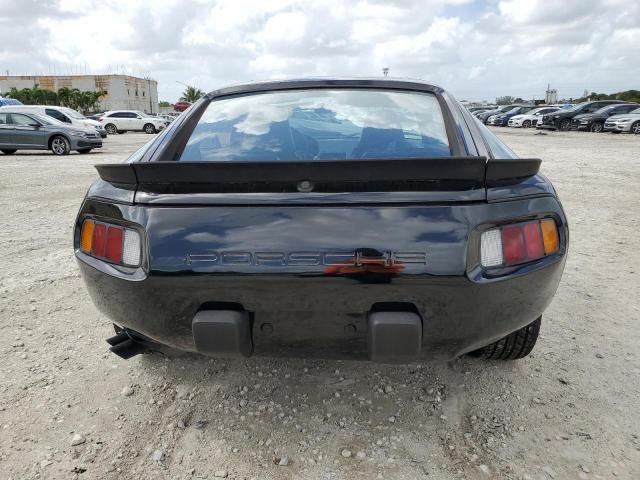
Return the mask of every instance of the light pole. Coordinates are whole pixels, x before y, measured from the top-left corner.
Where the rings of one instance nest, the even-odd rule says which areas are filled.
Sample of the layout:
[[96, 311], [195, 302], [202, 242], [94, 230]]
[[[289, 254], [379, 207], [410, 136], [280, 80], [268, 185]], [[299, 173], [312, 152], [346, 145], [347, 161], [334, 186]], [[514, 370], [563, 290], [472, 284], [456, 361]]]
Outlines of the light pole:
[[148, 83], [149, 100], [150, 104], [150, 113], [154, 113], [153, 110], [152, 92], [151, 89], [151, 79], [149, 76], [147, 77]]

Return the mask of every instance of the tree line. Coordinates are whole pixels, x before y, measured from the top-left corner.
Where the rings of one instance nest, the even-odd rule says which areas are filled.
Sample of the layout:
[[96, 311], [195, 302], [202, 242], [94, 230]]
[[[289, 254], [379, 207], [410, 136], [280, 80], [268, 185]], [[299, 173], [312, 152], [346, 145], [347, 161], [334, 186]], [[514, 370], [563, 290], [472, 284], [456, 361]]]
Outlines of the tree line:
[[611, 94], [591, 92], [588, 96], [581, 98], [575, 100], [574, 103], [578, 103], [586, 101], [605, 100], [619, 100], [623, 101], [630, 102], [640, 103], [640, 90], [628, 90]]
[[18, 100], [24, 104], [29, 105], [52, 105], [68, 107], [83, 113], [94, 112], [99, 110], [99, 101], [105, 92], [86, 91], [82, 91], [76, 88], [61, 87], [57, 92], [49, 90], [41, 89], [37, 84], [30, 88], [24, 88], [19, 90], [13, 86], [4, 96]]
[[[592, 92], [584, 97], [576, 99], [569, 99], [573, 103], [579, 103], [587, 101], [606, 100], [617, 100], [640, 103], [640, 90], [629, 90], [610, 94]], [[510, 96], [496, 97], [496, 105], [506, 105], [522, 103], [527, 103], [522, 98]]]

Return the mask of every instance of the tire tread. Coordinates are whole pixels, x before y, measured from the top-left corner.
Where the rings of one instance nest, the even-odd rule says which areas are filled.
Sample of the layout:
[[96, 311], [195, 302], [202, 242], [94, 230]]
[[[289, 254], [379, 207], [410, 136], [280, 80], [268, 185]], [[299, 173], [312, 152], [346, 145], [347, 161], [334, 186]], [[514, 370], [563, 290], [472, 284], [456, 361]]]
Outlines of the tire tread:
[[541, 324], [542, 317], [539, 317], [530, 324], [516, 331], [489, 345], [471, 353], [471, 355], [481, 357], [492, 360], [515, 360], [523, 358], [530, 354], [534, 347], [538, 338]]

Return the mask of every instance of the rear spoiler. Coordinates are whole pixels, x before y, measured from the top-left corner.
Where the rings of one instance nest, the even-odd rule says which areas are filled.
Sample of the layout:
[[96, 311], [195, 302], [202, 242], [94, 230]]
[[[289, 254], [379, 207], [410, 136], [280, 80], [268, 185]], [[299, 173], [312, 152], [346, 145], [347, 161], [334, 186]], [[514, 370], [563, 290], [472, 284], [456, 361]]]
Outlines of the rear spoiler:
[[196, 162], [182, 161], [103, 164], [95, 166], [101, 178], [114, 185], [137, 186], [144, 190], [168, 193], [173, 190], [184, 191], [185, 187], [208, 186], [211, 191], [237, 192], [257, 191], [299, 191], [301, 183], [308, 181], [314, 191], [335, 191], [348, 185], [372, 186], [398, 191], [410, 185], [412, 190], [453, 188], [458, 189], [481, 188], [512, 182], [537, 174], [541, 161], [537, 159], [515, 159], [499, 160], [482, 157], [443, 157], [435, 158], [341, 160], [238, 162]]

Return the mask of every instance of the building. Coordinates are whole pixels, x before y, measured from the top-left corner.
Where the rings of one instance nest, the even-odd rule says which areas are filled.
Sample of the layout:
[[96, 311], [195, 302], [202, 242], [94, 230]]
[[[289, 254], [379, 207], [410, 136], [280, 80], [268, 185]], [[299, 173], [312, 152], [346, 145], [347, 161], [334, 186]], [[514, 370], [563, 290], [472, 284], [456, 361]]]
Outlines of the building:
[[99, 101], [101, 110], [110, 110], [123, 109], [143, 111], [149, 113], [158, 113], [159, 109], [158, 104], [157, 81], [150, 79], [140, 78], [127, 75], [75, 75], [53, 76], [0, 76], [0, 93], [5, 94], [13, 87], [18, 89], [31, 88], [37, 85], [42, 89], [56, 91], [63, 87], [76, 88], [82, 91], [102, 91], [105, 95]]
[[558, 103], [557, 94], [557, 90], [555, 89], [551, 89], [550, 85], [549, 83], [546, 91], [545, 94], [545, 104], [550, 105]]

